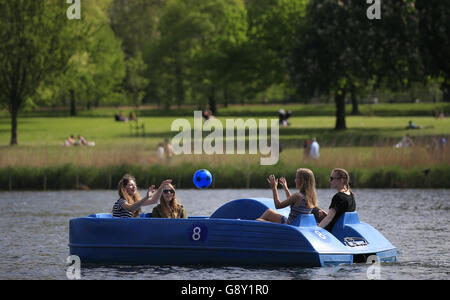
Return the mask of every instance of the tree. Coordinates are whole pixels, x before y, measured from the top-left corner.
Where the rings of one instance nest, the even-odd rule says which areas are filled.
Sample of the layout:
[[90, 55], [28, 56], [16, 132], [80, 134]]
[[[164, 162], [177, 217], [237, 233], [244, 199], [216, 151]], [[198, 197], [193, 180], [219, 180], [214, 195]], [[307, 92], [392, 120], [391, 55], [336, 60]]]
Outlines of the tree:
[[134, 57], [130, 57], [126, 62], [126, 76], [123, 83], [124, 85], [124, 90], [128, 92], [131, 99], [133, 105], [137, 108], [142, 104], [142, 100], [144, 96], [146, 87], [147, 87], [149, 81], [144, 77], [142, 75], [146, 69], [146, 66], [142, 59], [140, 52]]
[[77, 37], [72, 31], [71, 22], [78, 22], [68, 20], [66, 16], [67, 7], [63, 1], [54, 2], [49, 0], [37, 1], [15, 0], [17, 1], [0, 0], [0, 101], [5, 102], [11, 115], [11, 136], [10, 145], [18, 144], [17, 133], [17, 120], [19, 112], [27, 99], [33, 96], [41, 83], [47, 78], [63, 70], [72, 54]]
[[301, 94], [308, 96], [312, 96], [316, 94], [333, 94], [336, 107], [336, 119], [335, 130], [346, 129], [345, 114], [345, 98], [350, 87], [358, 85], [353, 81], [361, 75], [366, 78], [365, 72], [368, 60], [365, 56], [366, 52], [362, 51], [360, 46], [364, 45], [363, 31], [367, 26], [365, 19], [365, 11], [362, 6], [355, 3], [353, 7], [351, 1], [333, 1], [329, 0], [321, 1], [313, 0], [308, 5], [305, 18], [300, 22], [299, 35], [295, 43], [295, 47], [289, 60], [291, 78]]
[[72, 24], [80, 33], [82, 39], [78, 41], [77, 46], [63, 71], [49, 78], [41, 84], [36, 101], [46, 103], [52, 103], [60, 106], [61, 100], [65, 104], [69, 102], [71, 116], [75, 116], [77, 112], [77, 106], [86, 106], [88, 110], [93, 106], [97, 106], [101, 103], [108, 103], [112, 104], [118, 92], [122, 92], [120, 84], [125, 76], [124, 56], [121, 47], [120, 41], [115, 35], [108, 23], [108, 8], [111, 0], [99, 0], [83, 3], [82, 10], [82, 20]]
[[450, 30], [450, 1], [428, 0], [415, 0], [415, 6], [419, 22], [419, 47], [425, 68], [425, 73], [429, 75], [433, 78], [437, 78], [441, 83], [441, 89], [443, 93], [443, 100], [450, 103], [450, 38], [449, 34]]
[[180, 105], [184, 103], [187, 95], [199, 103], [206, 99], [209, 103], [211, 109], [215, 114], [216, 100], [218, 90], [224, 90], [225, 95], [227, 88], [235, 78], [231, 72], [237, 69], [233, 60], [236, 50], [245, 38], [246, 26], [245, 8], [241, 0], [213, 0], [209, 1], [199, 0], [168, 0], [163, 10], [157, 26], [158, 32], [157, 36], [143, 53], [144, 60], [148, 67], [147, 75], [150, 80], [150, 88], [157, 99], [163, 99], [166, 107], [173, 103]]
[[192, 48], [192, 74], [193, 88], [196, 92], [205, 96], [208, 100], [209, 107], [214, 115], [218, 112], [216, 107], [218, 90], [222, 90], [225, 97], [228, 97], [229, 86], [241, 82], [240, 71], [241, 66], [236, 58], [239, 54], [241, 48], [247, 40], [247, 18], [245, 6], [242, 0], [213, 0], [206, 3], [202, 0], [191, 0], [193, 11], [196, 15], [197, 22], [203, 21], [203, 25], [197, 39]]
[[109, 9], [110, 23], [112, 28], [115, 33], [122, 41], [122, 48], [125, 54], [126, 59], [136, 56], [139, 53], [144, 53], [144, 50], [154, 42], [154, 40], [159, 38], [159, 34], [158, 30], [159, 22], [162, 12], [166, 4], [167, 0], [113, 0]]
[[247, 86], [247, 93], [252, 96], [261, 91], [267, 90], [270, 86], [282, 84], [289, 85], [288, 69], [286, 63], [286, 59], [293, 51], [293, 40], [298, 37], [298, 22], [305, 16], [307, 0], [268, 0], [264, 1], [256, 0], [246, 0], [247, 17], [248, 27], [247, 33], [248, 39], [243, 48], [242, 54], [243, 58], [240, 63], [242, 70], [242, 76]]
[[369, 20], [366, 16], [367, 5], [364, 1], [354, 0], [311, 0], [308, 5], [306, 15], [299, 24], [299, 36], [295, 43], [295, 48], [289, 58], [290, 74], [291, 79], [300, 92], [308, 96], [319, 94], [333, 94], [336, 106], [336, 119], [335, 130], [346, 130], [345, 100], [348, 93], [356, 93], [359, 87], [367, 85], [371, 81], [388, 81], [391, 86], [400, 86], [410, 83], [413, 79], [417, 79], [420, 73], [420, 61], [417, 51], [415, 36], [415, 16], [411, 9], [411, 0], [383, 3], [383, 13], [380, 20]]

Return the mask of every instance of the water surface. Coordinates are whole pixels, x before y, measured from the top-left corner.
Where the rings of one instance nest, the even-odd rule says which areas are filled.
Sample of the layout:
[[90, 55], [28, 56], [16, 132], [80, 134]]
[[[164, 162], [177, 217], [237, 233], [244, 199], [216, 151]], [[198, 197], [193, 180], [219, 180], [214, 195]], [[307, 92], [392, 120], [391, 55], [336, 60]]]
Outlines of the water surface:
[[[0, 279], [66, 279], [66, 259], [69, 254], [69, 219], [100, 212], [110, 212], [112, 205], [118, 199], [116, 191], [102, 190], [96, 191], [9, 192], [0, 192]], [[380, 279], [450, 279], [450, 237], [449, 233], [450, 217], [450, 190], [378, 189], [356, 189], [357, 209], [361, 221], [368, 223], [377, 229], [397, 248], [399, 263], [380, 265]], [[328, 267], [322, 268], [280, 267], [265, 268], [230, 266], [110, 266], [81, 267], [81, 279], [208, 279], [233, 280], [237, 279], [256, 280], [295, 279], [367, 279], [368, 264], [356, 264], [349, 266]], [[177, 190], [177, 196], [186, 209], [189, 215], [208, 216], [223, 204], [231, 200], [246, 197], [272, 197], [271, 190]], [[326, 189], [318, 190], [319, 205], [327, 209], [335, 191]], [[153, 206], [144, 207], [144, 212], [151, 212]]]

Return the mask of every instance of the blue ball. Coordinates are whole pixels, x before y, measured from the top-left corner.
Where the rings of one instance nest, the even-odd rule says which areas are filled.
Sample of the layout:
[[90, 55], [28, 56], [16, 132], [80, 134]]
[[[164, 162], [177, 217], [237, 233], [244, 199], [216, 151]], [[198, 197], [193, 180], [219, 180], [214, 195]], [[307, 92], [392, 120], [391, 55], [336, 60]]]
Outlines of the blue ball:
[[196, 171], [193, 177], [193, 182], [196, 187], [200, 189], [207, 188], [211, 185], [213, 178], [211, 174], [208, 170], [204, 169], [201, 169]]

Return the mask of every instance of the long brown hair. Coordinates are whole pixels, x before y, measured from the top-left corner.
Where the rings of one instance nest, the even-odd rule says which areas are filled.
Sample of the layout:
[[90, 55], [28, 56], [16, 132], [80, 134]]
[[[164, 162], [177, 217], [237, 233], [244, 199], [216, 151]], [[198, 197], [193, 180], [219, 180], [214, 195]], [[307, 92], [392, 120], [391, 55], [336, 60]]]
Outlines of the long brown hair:
[[344, 169], [340, 168], [336, 168], [332, 170], [332, 174], [335, 173], [339, 176], [340, 179], [343, 179], [343, 182], [345, 187], [350, 193], [350, 194], [354, 196], [354, 194], [352, 191], [350, 187], [350, 178], [349, 173]]
[[177, 218], [179, 217], [178, 210], [178, 202], [176, 198], [176, 193], [174, 188], [172, 184], [168, 184], [165, 189], [169, 188], [173, 190], [175, 192], [172, 199], [168, 205], [165, 200], [163, 194], [161, 194], [160, 203], [161, 208], [162, 212], [162, 216], [165, 218]]
[[[136, 184], [137, 187], [136, 179], [133, 176], [129, 174], [125, 174], [120, 180], [118, 184], [118, 193], [121, 198], [125, 199], [128, 203], [133, 204], [141, 200], [141, 198], [138, 192], [135, 193], [134, 196], [130, 196], [126, 191], [126, 187], [129, 181], [133, 180]], [[139, 209], [133, 212], [133, 217], [137, 217], [141, 214], [141, 210], [139, 207]]]
[[304, 194], [306, 203], [307, 208], [313, 208], [317, 206], [318, 204], [316, 191], [316, 187], [315, 178], [313, 173], [310, 169], [304, 168], [299, 168], [297, 171], [296, 176], [300, 178], [301, 182], [299, 187], [299, 191]]

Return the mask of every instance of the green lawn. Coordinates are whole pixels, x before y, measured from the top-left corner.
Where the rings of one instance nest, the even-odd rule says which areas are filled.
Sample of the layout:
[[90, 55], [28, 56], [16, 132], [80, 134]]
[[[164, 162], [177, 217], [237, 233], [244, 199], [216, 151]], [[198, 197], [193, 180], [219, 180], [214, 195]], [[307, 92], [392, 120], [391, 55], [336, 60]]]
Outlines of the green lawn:
[[[450, 118], [438, 119], [430, 117], [380, 117], [348, 116], [346, 120], [348, 129], [344, 131], [334, 131], [335, 117], [317, 116], [315, 117], [293, 117], [289, 119], [290, 126], [286, 128], [280, 128], [280, 141], [291, 142], [296, 141], [301, 142], [305, 139], [315, 136], [319, 139], [319, 143], [325, 145], [345, 145], [352, 146], [367, 145], [384, 140], [399, 139], [407, 133], [414, 137], [430, 137], [450, 134]], [[130, 127], [132, 123], [115, 122], [112, 118], [76, 117], [54, 117], [52, 118], [19, 118], [18, 135], [19, 146], [48, 147], [59, 147], [64, 140], [71, 134], [76, 135], [80, 134], [90, 141], [96, 141], [96, 147], [115, 147], [120, 145], [143, 144], [150, 146], [155, 145], [166, 137], [173, 137], [178, 132], [171, 132], [170, 127], [175, 117], [141, 117], [139, 121], [145, 125], [146, 137], [131, 137]], [[10, 138], [10, 120], [4, 117], [0, 122], [0, 146], [8, 146]], [[413, 122], [426, 128], [418, 130], [405, 130], [409, 120], [413, 120]], [[225, 120], [232, 117], [221, 117], [222, 124], [225, 125]], [[190, 121], [193, 125], [193, 117], [186, 117]], [[246, 117], [241, 117], [246, 121]]]
[[[277, 111], [281, 108], [287, 110], [291, 110], [294, 116], [308, 117], [309, 116], [335, 116], [335, 106], [333, 102], [329, 104], [258, 104], [246, 105], [232, 104], [227, 107], [218, 106], [218, 116], [235, 117], [255, 116], [258, 117], [277, 117]], [[360, 114], [364, 116], [382, 116], [386, 117], [405, 116], [412, 116], [410, 117], [423, 116], [428, 117], [433, 115], [436, 109], [450, 115], [450, 103], [436, 102], [438, 103], [396, 103], [360, 104], [359, 107]], [[189, 106], [187, 105], [180, 108], [175, 106], [168, 110], [160, 109], [154, 106], [143, 106], [137, 111], [137, 115], [141, 117], [176, 116], [182, 116], [187, 117], [192, 116], [193, 110], [197, 109], [197, 106]], [[135, 107], [100, 107], [95, 109], [87, 110], [83, 108], [78, 108], [77, 116], [82, 117], [100, 117], [111, 118], [121, 110], [126, 116], [131, 111], [135, 111]], [[22, 112], [20, 117], [69, 117], [69, 108], [49, 109], [43, 108], [39, 110]], [[0, 118], [8, 118], [10, 114], [5, 110], [0, 110]], [[350, 115], [352, 108], [351, 104], [346, 104], [346, 115]]]
[[[9, 147], [10, 133], [10, 120], [6, 118], [0, 119], [0, 167], [9, 166], [40, 166], [59, 165], [68, 163], [76, 165], [95, 166], [102, 166], [122, 164], [147, 164], [155, 152], [156, 146], [167, 137], [173, 137], [177, 132], [170, 132], [171, 124], [177, 117], [141, 117], [139, 121], [145, 124], [146, 132], [144, 137], [130, 136], [130, 123], [115, 122], [112, 118], [96, 117], [69, 117], [19, 118], [18, 142], [19, 146]], [[333, 131], [335, 118], [327, 116], [301, 117], [296, 116], [288, 120], [292, 124], [286, 128], [280, 128], [280, 141], [283, 151], [280, 157], [280, 161], [301, 163], [303, 159], [302, 148], [304, 140], [316, 136], [321, 146], [321, 158], [316, 164], [326, 167], [331, 167], [337, 164], [356, 167], [394, 165], [407, 166], [448, 163], [448, 155], [441, 157], [428, 156], [425, 146], [431, 143], [431, 139], [445, 135], [448, 140], [450, 133], [450, 118], [436, 119], [432, 117], [383, 117], [347, 116], [347, 131]], [[215, 155], [211, 156], [185, 155], [174, 158], [174, 162], [201, 162], [239, 164], [243, 162], [251, 164], [259, 162], [258, 156], [250, 155]], [[71, 134], [82, 134], [87, 140], [96, 142], [96, 147], [62, 147], [62, 143]], [[405, 150], [393, 150], [392, 146], [408, 132], [419, 143], [415, 151]], [[410, 119], [427, 128], [416, 130], [405, 130]], [[219, 117], [223, 124], [228, 117]], [[193, 115], [187, 118], [193, 125]]]

